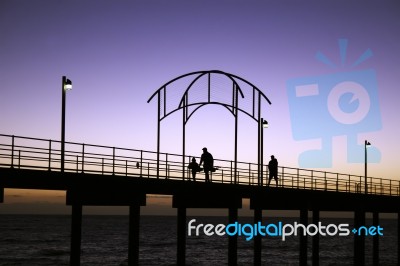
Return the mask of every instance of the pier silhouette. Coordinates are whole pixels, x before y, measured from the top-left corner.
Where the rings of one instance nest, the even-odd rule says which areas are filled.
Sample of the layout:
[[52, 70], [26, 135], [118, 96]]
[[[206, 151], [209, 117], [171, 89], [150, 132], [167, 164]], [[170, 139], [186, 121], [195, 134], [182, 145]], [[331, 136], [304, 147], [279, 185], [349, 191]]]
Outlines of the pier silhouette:
[[[400, 181], [359, 175], [297, 168], [279, 165], [273, 176], [277, 178], [276, 186], [268, 186], [269, 174], [268, 164], [264, 164], [263, 129], [269, 124], [262, 116], [262, 103], [272, 103], [256, 86], [241, 77], [217, 70], [192, 72], [178, 77], [164, 84], [147, 101], [157, 100], [157, 151], [149, 151], [120, 147], [112, 147], [96, 144], [84, 144], [65, 141], [65, 94], [67, 85], [72, 85], [71, 81], [63, 76], [62, 87], [62, 128], [61, 141], [0, 134], [0, 202], [4, 202], [4, 188], [59, 190], [66, 191], [66, 204], [72, 206], [70, 265], [80, 265], [82, 224], [82, 206], [129, 206], [128, 265], [139, 265], [140, 206], [146, 206], [146, 194], [172, 195], [172, 207], [177, 209], [177, 265], [185, 265], [187, 225], [187, 208], [226, 208], [229, 224], [238, 221], [238, 211], [242, 206], [242, 199], [250, 199], [250, 208], [254, 213], [254, 223], [262, 222], [262, 210], [300, 210], [300, 224], [307, 225], [311, 210], [313, 224], [318, 224], [321, 211], [343, 211], [354, 212], [354, 224], [357, 228], [364, 225], [367, 211], [373, 214], [373, 225], [379, 225], [379, 213], [398, 213], [398, 262], [400, 266]], [[188, 166], [195, 156], [186, 154], [186, 124], [196, 111], [207, 105], [221, 105], [234, 117], [234, 151], [233, 160], [214, 158], [212, 168], [206, 180], [204, 173], [198, 172], [194, 181], [193, 171]], [[257, 163], [238, 161], [238, 122], [240, 112], [257, 123]], [[170, 115], [182, 110], [182, 154], [160, 152], [161, 122]], [[365, 236], [354, 234], [354, 265], [365, 265]], [[237, 265], [237, 235], [228, 237], [228, 265]], [[308, 236], [301, 234], [299, 249], [299, 265], [307, 265]], [[254, 265], [261, 265], [262, 238], [258, 234], [254, 238]], [[312, 236], [312, 265], [319, 265], [319, 233]], [[373, 265], [379, 265], [379, 234], [373, 237]], [[183, 96], [177, 100], [167, 94], [177, 81]], [[225, 100], [220, 97], [224, 90], [228, 96]], [[167, 103], [167, 99], [176, 101]]]
[[[65, 142], [65, 170], [61, 173], [61, 158], [60, 141], [0, 134], [0, 201], [4, 201], [4, 188], [59, 190], [67, 191], [66, 204], [72, 206], [71, 265], [79, 265], [80, 255], [82, 206], [129, 206], [130, 213], [129, 248], [129, 265], [137, 265], [139, 260], [140, 206], [146, 206], [146, 194], [172, 195], [173, 199], [173, 207], [177, 209], [178, 229], [177, 264], [185, 265], [186, 213], [187, 208], [227, 208], [230, 223], [238, 220], [238, 209], [242, 207], [242, 199], [250, 199], [250, 207], [254, 212], [254, 222], [261, 221], [261, 210], [300, 210], [300, 221], [304, 224], [308, 224], [308, 211], [312, 211], [313, 222], [318, 223], [320, 211], [349, 211], [355, 214], [354, 224], [361, 226], [365, 224], [365, 212], [373, 212], [374, 224], [379, 224], [379, 213], [400, 213], [400, 181], [388, 179], [368, 177], [368, 194], [364, 190], [363, 176], [278, 166], [278, 187], [268, 187], [260, 179], [268, 180], [268, 166], [263, 164], [264, 171], [262, 178], [258, 176], [258, 165], [250, 162], [237, 162], [238, 166], [234, 174], [233, 161], [216, 159], [214, 164], [218, 167], [218, 171], [212, 173], [210, 182], [205, 182], [204, 174], [198, 174], [194, 182], [191, 176], [191, 170], [186, 167], [192, 157], [160, 152], [157, 163], [157, 152], [88, 144]], [[356, 265], [364, 265], [364, 236], [355, 236], [354, 256]], [[230, 265], [237, 265], [237, 237], [229, 237], [228, 259]], [[299, 261], [301, 265], [307, 265], [307, 237], [300, 236]], [[257, 236], [254, 240], [254, 265], [261, 265], [261, 238]], [[312, 239], [312, 265], [318, 265], [319, 244], [317, 234]], [[378, 237], [374, 238], [374, 257], [378, 261], [379, 252]]]

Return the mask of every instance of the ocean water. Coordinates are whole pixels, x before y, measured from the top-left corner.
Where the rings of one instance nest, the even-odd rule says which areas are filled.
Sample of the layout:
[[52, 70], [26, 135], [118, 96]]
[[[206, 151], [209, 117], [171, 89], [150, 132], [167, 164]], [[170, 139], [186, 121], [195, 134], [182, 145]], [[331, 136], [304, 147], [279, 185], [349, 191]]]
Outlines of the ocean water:
[[[70, 233], [70, 216], [22, 215], [0, 215], [0, 265], [69, 265]], [[128, 216], [95, 216], [83, 215], [81, 265], [127, 265], [128, 259]], [[176, 217], [170, 216], [141, 216], [140, 227], [140, 265], [176, 265], [177, 228]], [[227, 265], [228, 247], [228, 236], [207, 236], [202, 234], [198, 236], [187, 236], [186, 255], [187, 265]], [[278, 237], [264, 237], [262, 241], [262, 265], [298, 265], [299, 249], [299, 237], [291, 236], [285, 242]], [[353, 265], [353, 234], [349, 236], [320, 237], [320, 265]], [[381, 265], [397, 265], [397, 220], [381, 219], [380, 226], [384, 228], [384, 235], [380, 239], [380, 259]], [[253, 265], [253, 241], [247, 241], [241, 235], [238, 239], [238, 265]], [[196, 219], [196, 223], [228, 224], [227, 217], [188, 217], [187, 220]], [[372, 237], [366, 237], [366, 265], [372, 265]], [[287, 223], [299, 222], [298, 218], [264, 218], [263, 223], [276, 223], [280, 221]], [[338, 219], [320, 219], [323, 224], [353, 223], [351, 219]], [[252, 217], [239, 218], [239, 223], [252, 223]], [[309, 264], [311, 265], [311, 246], [312, 238], [308, 237]], [[367, 224], [371, 224], [371, 220], [367, 220]]]

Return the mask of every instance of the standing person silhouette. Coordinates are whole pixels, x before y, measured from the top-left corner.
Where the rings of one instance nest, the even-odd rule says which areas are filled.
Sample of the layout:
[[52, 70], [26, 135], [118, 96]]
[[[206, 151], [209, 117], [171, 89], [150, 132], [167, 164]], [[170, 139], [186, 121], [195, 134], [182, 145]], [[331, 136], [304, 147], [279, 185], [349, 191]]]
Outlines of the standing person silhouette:
[[270, 160], [268, 165], [269, 173], [269, 178], [268, 185], [269, 187], [272, 178], [274, 178], [276, 182], [276, 186], [278, 186], [278, 162], [274, 155], [271, 155], [271, 160]]
[[191, 163], [189, 163], [188, 168], [191, 169], [193, 181], [196, 181], [195, 176], [196, 178], [196, 173], [201, 171], [199, 170], [201, 169], [198, 163], [197, 163], [195, 158], [193, 156]]
[[204, 170], [206, 182], [210, 182], [209, 176], [209, 172], [213, 170], [214, 160], [213, 161], [213, 156], [206, 150], [208, 149], [204, 147], [202, 150], [203, 150], [203, 153], [200, 160], [199, 166], [201, 166], [204, 161]]

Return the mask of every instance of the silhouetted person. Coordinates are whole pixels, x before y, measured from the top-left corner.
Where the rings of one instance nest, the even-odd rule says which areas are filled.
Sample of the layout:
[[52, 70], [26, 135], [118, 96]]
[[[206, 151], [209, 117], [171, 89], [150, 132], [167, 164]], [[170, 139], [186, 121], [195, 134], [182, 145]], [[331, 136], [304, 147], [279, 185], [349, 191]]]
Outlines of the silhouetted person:
[[269, 178], [268, 185], [269, 187], [272, 178], [274, 178], [276, 182], [276, 186], [278, 186], [278, 162], [274, 155], [271, 155], [271, 160], [270, 160], [268, 165], [269, 173]]
[[209, 176], [209, 172], [214, 170], [214, 162], [213, 157], [207, 150], [207, 148], [203, 148], [203, 153], [200, 160], [199, 166], [201, 166], [204, 161], [204, 170], [206, 182], [208, 182], [210, 181]]
[[201, 171], [201, 169], [198, 163], [197, 163], [195, 158], [193, 156], [191, 163], [189, 163], [188, 168], [191, 169], [193, 180], [193, 181], [197, 181], [195, 180], [196, 174], [196, 173]]

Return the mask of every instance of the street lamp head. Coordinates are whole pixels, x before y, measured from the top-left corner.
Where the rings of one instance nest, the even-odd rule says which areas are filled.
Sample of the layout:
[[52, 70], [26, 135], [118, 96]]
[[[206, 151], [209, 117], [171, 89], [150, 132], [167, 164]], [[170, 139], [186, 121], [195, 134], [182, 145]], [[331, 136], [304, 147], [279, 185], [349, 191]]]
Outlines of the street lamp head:
[[64, 90], [67, 91], [72, 89], [72, 83], [70, 79], [66, 79], [64, 86]]
[[264, 128], [268, 128], [269, 126], [267, 121], [265, 120], [263, 120], [262, 123], [262, 127]]
[[368, 147], [372, 146], [371, 145], [371, 143], [366, 140], [365, 142], [365, 146]]

